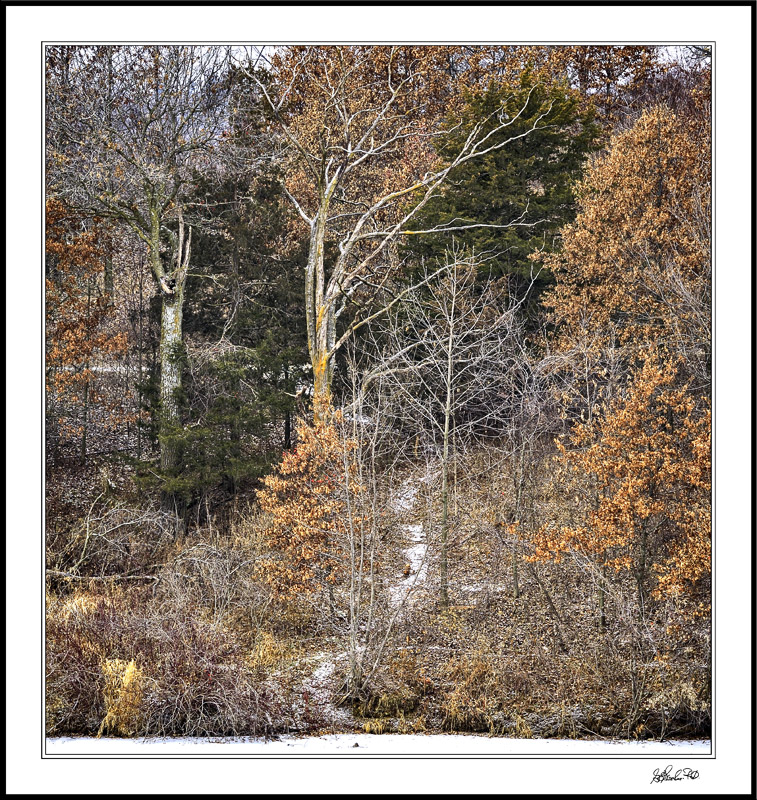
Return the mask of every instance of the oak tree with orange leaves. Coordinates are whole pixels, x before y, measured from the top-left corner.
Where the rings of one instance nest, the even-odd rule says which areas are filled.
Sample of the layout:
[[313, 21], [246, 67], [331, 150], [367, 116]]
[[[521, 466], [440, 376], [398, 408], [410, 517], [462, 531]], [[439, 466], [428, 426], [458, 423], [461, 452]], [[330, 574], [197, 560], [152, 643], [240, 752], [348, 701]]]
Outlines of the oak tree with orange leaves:
[[259, 568], [266, 581], [277, 595], [292, 598], [301, 593], [310, 594], [325, 589], [333, 608], [333, 589], [347, 573], [348, 538], [351, 512], [356, 506], [355, 499], [362, 491], [352, 453], [358, 445], [355, 441], [341, 436], [338, 427], [341, 423], [341, 413], [330, 410], [327, 419], [316, 420], [313, 424], [301, 420], [297, 426], [297, 446], [283, 454], [282, 461], [263, 481], [263, 488], [258, 491], [257, 498], [261, 509], [270, 515], [270, 523], [265, 530], [265, 535], [274, 555], [262, 562]]
[[103, 423], [114, 425], [123, 420], [122, 398], [114, 398], [98, 386], [97, 368], [125, 353], [126, 335], [111, 326], [113, 310], [105, 284], [105, 230], [101, 221], [85, 219], [57, 199], [46, 201], [45, 248], [46, 252], [45, 300], [46, 348], [45, 374], [47, 421], [50, 438], [49, 444], [54, 456], [57, 445], [65, 441], [78, 440], [79, 458], [86, 460], [91, 411], [96, 404], [104, 411]]
[[559, 460], [597, 500], [579, 525], [546, 524], [535, 534], [532, 560], [561, 560], [564, 554], [574, 552], [594, 560], [600, 568], [631, 573], [636, 582], [639, 611], [642, 615], [652, 589], [652, 598], [677, 595], [684, 601], [703, 593], [710, 572], [711, 506], [710, 408], [706, 400], [697, 401], [686, 386], [677, 385], [676, 369], [672, 363], [651, 355], [634, 374], [625, 396], [612, 402], [589, 423], [574, 425], [566, 444], [558, 439]]
[[595, 160], [578, 186], [579, 212], [574, 222], [562, 230], [563, 248], [544, 259], [557, 281], [545, 301], [553, 322], [560, 326], [561, 349], [568, 350], [588, 327], [595, 333], [596, 349], [612, 338], [631, 355], [654, 342], [685, 358], [687, 365], [704, 382], [710, 371], [710, 176], [709, 131], [661, 105], [645, 111], [632, 128], [614, 137], [607, 152]]

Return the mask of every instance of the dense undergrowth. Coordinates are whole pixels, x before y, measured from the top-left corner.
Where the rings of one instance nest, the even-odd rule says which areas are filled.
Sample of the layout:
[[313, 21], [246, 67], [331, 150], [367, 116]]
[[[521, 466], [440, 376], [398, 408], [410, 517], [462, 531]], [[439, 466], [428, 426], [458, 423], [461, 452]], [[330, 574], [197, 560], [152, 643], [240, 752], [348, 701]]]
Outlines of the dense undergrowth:
[[[639, 618], [633, 579], [620, 575], [607, 584], [602, 627], [591, 580], [566, 564], [528, 564], [526, 543], [514, 539], [503, 546], [500, 525], [487, 521], [478, 478], [475, 498], [461, 485], [450, 556], [452, 605], [445, 609], [438, 605], [438, 551], [433, 537], [429, 543], [427, 578], [395, 616], [388, 589], [404, 579], [402, 526], [396, 520], [387, 532], [385, 557], [377, 581], [376, 625], [387, 632], [388, 642], [376, 669], [359, 694], [345, 699], [340, 693], [348, 667], [346, 644], [349, 632], [344, 586], [287, 599], [276, 595], [263, 573], [271, 555], [265, 540], [266, 517], [251, 507], [238, 512], [237, 521], [224, 531], [211, 527], [196, 528], [180, 540], [157, 536], [160, 519], [109, 503], [109, 510], [90, 515], [89, 544], [82, 558], [87, 524], [71, 527], [74, 542], [47, 556], [58, 568], [48, 573], [46, 649], [46, 715], [48, 735], [182, 736], [273, 735], [278, 733], [354, 729], [370, 732], [466, 732], [519, 737], [613, 737], [632, 738], [708, 736], [710, 727], [709, 642], [707, 627], [670, 601], [655, 603]], [[314, 675], [324, 660], [332, 664], [314, 684]], [[519, 565], [517, 598], [514, 591], [513, 563]], [[76, 579], [70, 562], [80, 562]], [[143, 546], [148, 531], [154, 546]]]

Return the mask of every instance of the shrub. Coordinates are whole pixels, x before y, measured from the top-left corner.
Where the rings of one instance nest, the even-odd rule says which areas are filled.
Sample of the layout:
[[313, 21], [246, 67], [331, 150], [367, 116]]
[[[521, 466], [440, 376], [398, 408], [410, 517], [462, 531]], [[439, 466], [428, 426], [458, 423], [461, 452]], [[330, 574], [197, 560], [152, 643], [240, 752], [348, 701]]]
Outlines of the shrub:
[[460, 658], [455, 657], [449, 661], [445, 673], [449, 686], [443, 697], [441, 708], [443, 717], [442, 726], [445, 730], [467, 732], [498, 732], [498, 718], [502, 708], [502, 698], [501, 694], [502, 678], [493, 667], [490, 655], [479, 649]]
[[403, 717], [417, 708], [421, 699], [431, 687], [431, 680], [426, 676], [424, 667], [416, 652], [403, 647], [393, 657], [388, 660], [386, 665], [373, 676], [370, 687], [364, 687], [360, 697], [353, 699], [353, 713], [358, 716], [380, 718]]
[[49, 598], [47, 629], [47, 735], [115, 733], [122, 735], [259, 735], [287, 729], [292, 718], [275, 686], [260, 669], [253, 670], [247, 662], [249, 654], [228, 628], [205, 621], [196, 607], [169, 609], [156, 603], [144, 589], [112, 590], [110, 595], [89, 593], [66, 598]]
[[264, 488], [257, 493], [261, 509], [271, 515], [265, 534], [274, 556], [258, 565], [261, 576], [281, 597], [289, 598], [326, 589], [331, 594], [334, 586], [342, 580], [346, 572], [345, 557], [348, 539], [350, 499], [353, 503], [362, 490], [356, 478], [356, 468], [352, 454], [358, 443], [340, 436], [341, 417], [338, 412], [329, 412], [327, 421], [318, 421], [311, 425], [301, 421], [297, 427], [298, 447], [284, 453], [281, 464], [263, 480]]

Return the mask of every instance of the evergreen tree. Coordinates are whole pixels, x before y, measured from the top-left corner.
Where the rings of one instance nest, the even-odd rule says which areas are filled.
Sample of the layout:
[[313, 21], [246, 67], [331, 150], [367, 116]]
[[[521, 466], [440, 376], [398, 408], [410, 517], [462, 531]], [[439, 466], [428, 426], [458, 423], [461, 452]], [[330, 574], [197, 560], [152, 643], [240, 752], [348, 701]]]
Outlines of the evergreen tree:
[[307, 360], [304, 323], [300, 301], [301, 287], [295, 277], [301, 273], [304, 250], [299, 242], [287, 239], [287, 214], [277, 176], [270, 171], [258, 176], [245, 171], [215, 182], [196, 175], [196, 234], [191, 274], [186, 279], [192, 293], [186, 306], [185, 329], [189, 349], [183, 358], [184, 388], [181, 399], [183, 428], [176, 431], [175, 447], [183, 454], [176, 469], [161, 472], [163, 489], [191, 504], [212, 491], [235, 494], [265, 473], [291, 443], [295, 397]]
[[517, 137], [536, 125], [536, 130], [510, 143], [507, 148], [494, 149], [482, 157], [468, 161], [453, 170], [448, 184], [425, 206], [415, 227], [419, 230], [446, 229], [450, 231], [409, 237], [407, 247], [417, 254], [429, 258], [437, 258], [449, 244], [451, 234], [475, 253], [494, 255], [486, 263], [495, 276], [509, 275], [526, 276], [532, 271], [528, 256], [537, 249], [553, 250], [561, 226], [574, 217], [573, 183], [580, 175], [583, 163], [598, 133], [591, 111], [579, 111], [579, 97], [563, 84], [543, 85], [527, 70], [521, 74], [519, 86], [491, 82], [484, 91], [469, 94], [462, 124], [453, 126], [439, 148], [440, 157], [447, 158], [459, 150], [467, 131], [477, 120], [488, 119], [488, 132], [496, 127], [499, 119], [498, 110], [504, 106], [504, 114], [516, 117], [514, 124], [493, 135], [493, 139]]

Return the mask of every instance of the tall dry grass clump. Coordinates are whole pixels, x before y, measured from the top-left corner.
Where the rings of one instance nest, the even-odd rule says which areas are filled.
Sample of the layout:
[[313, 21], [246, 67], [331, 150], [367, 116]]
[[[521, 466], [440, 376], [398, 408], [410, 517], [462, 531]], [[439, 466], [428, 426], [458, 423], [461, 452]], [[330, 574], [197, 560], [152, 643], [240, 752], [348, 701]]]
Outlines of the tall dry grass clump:
[[106, 714], [98, 731], [97, 738], [101, 737], [103, 733], [115, 733], [121, 736], [134, 736], [142, 727], [142, 708], [144, 696], [144, 672], [136, 664], [134, 659], [128, 662], [122, 659], [104, 660], [101, 666], [105, 682], [103, 692]]

